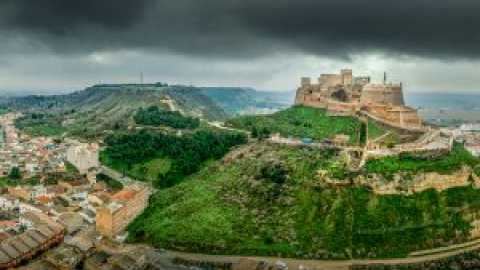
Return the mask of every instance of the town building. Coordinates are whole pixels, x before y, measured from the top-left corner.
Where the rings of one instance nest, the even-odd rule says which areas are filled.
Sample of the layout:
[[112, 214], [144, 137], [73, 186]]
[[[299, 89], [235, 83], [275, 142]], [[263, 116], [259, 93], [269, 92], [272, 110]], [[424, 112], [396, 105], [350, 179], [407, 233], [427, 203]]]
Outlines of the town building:
[[63, 241], [64, 233], [64, 228], [59, 224], [44, 214], [36, 212], [27, 212], [23, 218], [28, 221], [31, 228], [26, 230], [24, 233], [18, 235], [7, 239], [0, 244], [0, 269], [6, 269], [15, 267], [25, 260], [29, 260], [41, 253], [47, 250], [53, 246]]
[[122, 190], [110, 197], [109, 201], [100, 206], [97, 211], [96, 222], [96, 228], [98, 232], [107, 237], [113, 237], [118, 234], [123, 232], [128, 225], [139, 215], [141, 214], [148, 205], [150, 189], [148, 185], [140, 183], [138, 183]]
[[76, 145], [70, 146], [67, 151], [67, 161], [76, 167], [81, 174], [85, 174], [91, 169], [95, 169], [100, 167], [99, 156], [99, 145], [94, 143], [88, 144]]

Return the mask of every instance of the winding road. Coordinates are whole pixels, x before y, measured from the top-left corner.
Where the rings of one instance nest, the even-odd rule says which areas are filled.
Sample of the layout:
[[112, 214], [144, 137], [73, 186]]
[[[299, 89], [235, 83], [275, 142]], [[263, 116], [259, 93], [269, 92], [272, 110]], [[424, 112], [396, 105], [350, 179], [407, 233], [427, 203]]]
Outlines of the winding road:
[[[171, 251], [166, 251], [166, 256], [171, 259], [176, 258], [183, 258], [181, 259], [203, 262], [221, 262], [234, 263], [241, 259], [245, 259], [259, 261], [264, 261], [270, 263], [274, 263], [277, 261], [284, 261], [289, 267], [289, 269], [299, 269], [300, 266], [308, 267], [308, 269], [339, 270], [347, 270], [353, 265], [368, 265], [383, 264], [387, 265], [392, 264], [403, 264], [420, 263], [428, 261], [432, 261], [450, 257], [466, 252], [480, 249], [480, 240], [476, 240], [465, 243], [442, 248], [439, 248], [412, 253], [410, 257], [405, 258], [378, 260], [308, 260], [289, 258], [267, 257], [246, 256], [197, 254]], [[412, 256], [417, 254], [419, 256]]]

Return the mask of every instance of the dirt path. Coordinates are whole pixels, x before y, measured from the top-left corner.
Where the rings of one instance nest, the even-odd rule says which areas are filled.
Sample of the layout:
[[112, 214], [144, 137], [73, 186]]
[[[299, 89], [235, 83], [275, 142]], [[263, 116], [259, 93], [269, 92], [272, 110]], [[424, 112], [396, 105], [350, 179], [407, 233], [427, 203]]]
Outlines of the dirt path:
[[419, 263], [427, 261], [437, 260], [457, 255], [466, 252], [480, 249], [480, 242], [477, 240], [471, 242], [458, 245], [450, 246], [448, 251], [444, 248], [421, 251], [424, 254], [430, 252], [439, 252], [434, 254], [395, 259], [377, 260], [307, 260], [288, 258], [265, 257], [245, 256], [215, 255], [199, 254], [167, 251], [166, 255], [172, 259], [176, 257], [195, 261], [218, 262], [227, 262], [234, 263], [241, 258], [259, 261], [265, 261], [269, 263], [274, 263], [279, 260], [285, 262], [289, 267], [289, 269], [299, 269], [300, 266], [305, 266], [311, 269], [338, 270], [344, 270], [349, 269], [350, 266], [356, 264], [398, 264]]

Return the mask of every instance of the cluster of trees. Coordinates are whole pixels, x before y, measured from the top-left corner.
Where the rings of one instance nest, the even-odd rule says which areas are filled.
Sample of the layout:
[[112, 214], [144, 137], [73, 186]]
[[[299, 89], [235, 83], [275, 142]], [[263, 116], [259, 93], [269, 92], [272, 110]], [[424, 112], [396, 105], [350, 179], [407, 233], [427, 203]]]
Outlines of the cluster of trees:
[[286, 169], [281, 165], [283, 164], [276, 163], [274, 164], [267, 164], [263, 166], [260, 170], [260, 178], [265, 179], [277, 184], [283, 184], [286, 182], [288, 173]]
[[247, 143], [247, 138], [244, 134], [227, 132], [201, 131], [180, 137], [176, 136], [153, 133], [142, 130], [135, 133], [111, 136], [106, 139], [107, 147], [104, 153], [110, 161], [119, 164], [124, 164], [127, 168], [131, 168], [133, 164], [140, 164], [157, 157], [165, 157], [172, 160], [170, 171], [164, 174], [160, 174], [154, 184], [158, 187], [163, 188], [170, 187], [180, 182], [186, 176], [196, 172], [201, 169], [206, 161], [222, 158], [233, 146]]
[[252, 138], [265, 139], [266, 139], [270, 136], [271, 132], [267, 127], [260, 128], [260, 129], [255, 126], [252, 126], [250, 132], [251, 130], [251, 134]]
[[179, 129], [194, 129], [198, 127], [200, 123], [199, 119], [197, 118], [185, 116], [176, 111], [165, 111], [154, 105], [147, 108], [146, 109], [140, 108], [138, 112], [134, 115], [134, 119], [137, 124], [152, 126], [165, 126], [174, 128]]
[[9, 171], [8, 178], [11, 180], [19, 180], [23, 177], [22, 176], [20, 169], [17, 167], [13, 167], [12, 169], [11, 167], [10, 173]]

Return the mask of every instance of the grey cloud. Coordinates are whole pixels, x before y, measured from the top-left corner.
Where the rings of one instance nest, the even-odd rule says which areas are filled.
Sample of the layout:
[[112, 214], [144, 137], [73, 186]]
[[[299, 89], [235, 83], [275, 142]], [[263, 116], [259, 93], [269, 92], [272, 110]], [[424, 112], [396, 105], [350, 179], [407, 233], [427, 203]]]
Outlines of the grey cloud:
[[480, 22], [480, 1], [469, 0], [294, 0], [119, 0], [0, 0], [0, 30], [14, 33], [46, 45], [56, 52], [84, 52], [100, 50], [128, 49], [172, 52], [202, 57], [206, 55], [226, 58], [251, 57], [295, 51], [338, 58], [347, 58], [353, 54], [380, 52], [390, 54], [402, 54], [445, 59], [464, 58], [479, 58], [480, 36], [478, 26]]

